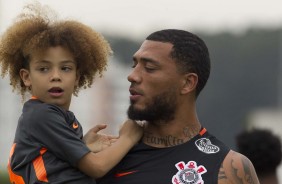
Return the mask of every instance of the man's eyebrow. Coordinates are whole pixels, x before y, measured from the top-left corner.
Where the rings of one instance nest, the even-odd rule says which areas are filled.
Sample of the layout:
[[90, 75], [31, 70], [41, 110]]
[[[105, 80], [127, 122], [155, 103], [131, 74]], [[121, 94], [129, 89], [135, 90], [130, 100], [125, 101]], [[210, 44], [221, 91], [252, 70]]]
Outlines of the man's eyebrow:
[[[152, 63], [158, 65], [159, 65], [159, 62], [151, 58], [143, 57], [142, 58], [141, 56], [140, 61], [147, 63]], [[135, 57], [133, 57], [133, 61], [135, 61], [136, 63], [137, 59], [136, 57]]]

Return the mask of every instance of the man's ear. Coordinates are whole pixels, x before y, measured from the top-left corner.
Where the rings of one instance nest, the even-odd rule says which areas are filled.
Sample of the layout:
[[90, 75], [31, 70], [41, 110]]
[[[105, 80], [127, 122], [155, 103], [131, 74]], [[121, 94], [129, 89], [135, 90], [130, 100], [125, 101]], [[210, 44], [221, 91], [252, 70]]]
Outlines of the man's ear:
[[31, 85], [30, 74], [28, 70], [26, 69], [20, 69], [20, 76], [22, 80], [26, 87], [30, 87]]
[[185, 74], [184, 77], [183, 82], [183, 86], [181, 92], [181, 94], [185, 94], [190, 93], [196, 90], [196, 87], [198, 83], [198, 75], [195, 73], [187, 73], [189, 74]]

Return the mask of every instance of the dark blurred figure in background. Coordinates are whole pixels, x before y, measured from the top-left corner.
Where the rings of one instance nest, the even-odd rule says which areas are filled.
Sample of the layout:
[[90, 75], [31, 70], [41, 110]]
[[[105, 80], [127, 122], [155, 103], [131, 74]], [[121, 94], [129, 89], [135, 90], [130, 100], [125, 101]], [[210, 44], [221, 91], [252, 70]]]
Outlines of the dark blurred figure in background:
[[256, 172], [261, 184], [279, 184], [277, 170], [278, 167], [281, 162], [282, 156], [281, 142], [278, 136], [274, 135], [270, 130], [262, 129], [253, 129], [249, 131], [244, 131], [240, 133], [236, 136], [236, 142], [238, 151], [248, 157], [254, 165]]

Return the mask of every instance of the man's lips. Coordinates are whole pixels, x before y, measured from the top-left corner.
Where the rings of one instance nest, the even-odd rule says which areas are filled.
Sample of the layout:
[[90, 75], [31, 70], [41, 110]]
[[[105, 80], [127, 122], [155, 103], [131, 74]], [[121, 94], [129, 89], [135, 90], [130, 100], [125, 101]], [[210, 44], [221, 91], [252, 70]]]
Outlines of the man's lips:
[[131, 88], [129, 89], [130, 95], [130, 100], [136, 101], [134, 100], [137, 100], [141, 95], [142, 97], [142, 93], [138, 90]]
[[58, 87], [52, 87], [52, 88], [48, 90], [48, 91], [51, 96], [58, 97], [62, 95], [64, 91], [62, 88]]

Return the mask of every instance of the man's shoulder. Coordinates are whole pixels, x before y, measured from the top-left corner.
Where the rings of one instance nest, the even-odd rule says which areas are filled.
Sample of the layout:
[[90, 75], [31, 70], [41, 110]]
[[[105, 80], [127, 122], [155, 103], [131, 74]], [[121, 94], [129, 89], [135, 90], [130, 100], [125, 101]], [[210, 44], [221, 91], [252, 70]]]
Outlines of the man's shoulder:
[[231, 150], [230, 150], [228, 154], [226, 156], [222, 164], [221, 165], [218, 177], [218, 183], [220, 184], [233, 183], [241, 183], [239, 182], [246, 183], [251, 183], [258, 184], [259, 182], [255, 170], [251, 161], [245, 156], [235, 151]]

